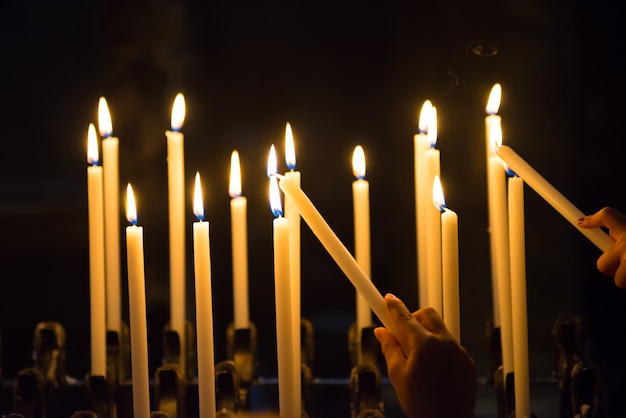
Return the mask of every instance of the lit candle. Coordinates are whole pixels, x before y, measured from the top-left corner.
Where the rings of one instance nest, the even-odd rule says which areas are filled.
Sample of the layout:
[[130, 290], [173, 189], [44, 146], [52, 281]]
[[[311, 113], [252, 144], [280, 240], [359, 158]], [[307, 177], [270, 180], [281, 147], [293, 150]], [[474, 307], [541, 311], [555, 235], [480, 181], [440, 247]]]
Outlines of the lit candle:
[[99, 161], [99, 154], [95, 126], [90, 124], [88, 130], [87, 162], [91, 165], [87, 168], [88, 188], [89, 249], [90, 289], [91, 376], [106, 376], [106, 313], [105, 290], [105, 264], [104, 241], [104, 219], [102, 167], [98, 165]]
[[[365, 274], [369, 277], [371, 276], [370, 237], [370, 213], [369, 190], [369, 182], [364, 179], [366, 168], [366, 163], [363, 149], [359, 144], [354, 150], [352, 160], [353, 173], [357, 179], [352, 183], [353, 197], [355, 259]], [[361, 342], [361, 329], [372, 326], [372, 317], [371, 310], [361, 294], [356, 291], [356, 318], [357, 342]]]
[[231, 220], [232, 263], [233, 273], [233, 285], [234, 329], [249, 328], [248, 284], [247, 223], [247, 201], [246, 197], [242, 196], [242, 188], [240, 162], [238, 151], [232, 151], [231, 158], [229, 193], [232, 198], [230, 202]]
[[485, 127], [486, 137], [486, 158], [487, 166], [486, 170], [487, 174], [488, 218], [488, 228], [490, 240], [492, 291], [494, 328], [500, 327], [500, 308], [498, 292], [498, 276], [500, 271], [497, 266], [499, 248], [497, 244], [497, 232], [495, 231], [496, 225], [500, 224], [497, 218], [505, 215], [497, 209], [495, 186], [498, 181], [494, 180], [495, 176], [504, 178], [503, 168], [495, 151], [490, 132], [492, 123], [500, 123], [501, 118], [497, 113], [499, 109], [501, 100], [501, 85], [497, 83], [492, 86], [486, 107]]
[[[443, 314], [442, 309], [442, 288], [441, 265], [441, 215], [439, 210], [430, 203], [425, 210], [425, 214], [427, 225], [427, 245], [428, 305], [434, 308], [439, 314]], [[430, 139], [430, 147], [425, 154], [425, 162], [426, 180], [430, 187], [431, 195], [428, 201], [432, 203], [432, 189], [435, 177], [440, 175], [440, 152], [435, 148], [437, 137], [437, 114], [436, 107], [432, 106], [430, 114], [430, 119], [428, 125], [428, 136]]]
[[603, 252], [609, 249], [614, 243], [607, 234], [599, 228], [594, 228], [588, 229], [579, 227], [577, 221], [585, 215], [568, 200], [553, 186], [514, 151], [508, 146], [503, 145], [498, 148], [497, 153], [515, 173], [521, 177], [524, 181], [527, 184], [568, 221], [598, 247]]
[[426, 214], [427, 208], [429, 187], [426, 180], [425, 157], [425, 153], [430, 147], [430, 140], [428, 136], [428, 125], [431, 115], [432, 103], [427, 99], [423, 104], [420, 112], [419, 119], [418, 133], [414, 135], [414, 151], [415, 155], [414, 159], [415, 185], [416, 189], [415, 194], [417, 254], [418, 287], [419, 307], [425, 307], [428, 305], [427, 242], [427, 223]]
[[[492, 175], [491, 182], [494, 206], [494, 223], [490, 228], [494, 238], [498, 284], [498, 303], [500, 315], [500, 328], [503, 370], [505, 375], [513, 371], [513, 357], [511, 297], [510, 275], [508, 211], [507, 206], [506, 175], [503, 162], [496, 156], [489, 161]], [[502, 133], [500, 121], [495, 119], [490, 129], [491, 140], [494, 147], [502, 141]]]
[[143, 237], [143, 227], [137, 225], [137, 214], [135, 200], [132, 188], [128, 183], [127, 190], [127, 218], [131, 225], [126, 228], [128, 283], [130, 327], [133, 409], [134, 417], [140, 418], [146, 418], [150, 416], [150, 403], [148, 357], [146, 304], [144, 258]]
[[276, 176], [271, 176], [269, 189], [271, 208], [275, 218], [273, 222], [274, 270], [275, 288], [276, 329], [277, 347], [278, 373], [279, 407], [280, 416], [288, 418], [298, 418], [302, 416], [300, 385], [300, 368], [294, 369], [294, 339], [292, 323], [292, 299], [290, 273], [289, 240], [289, 220], [283, 217], [279, 191]]
[[433, 187], [433, 198], [435, 206], [441, 211], [442, 275], [443, 301], [443, 319], [446, 326], [455, 339], [460, 343], [460, 308], [459, 285], [458, 215], [453, 211], [447, 208], [446, 205], [440, 180], [437, 175]]
[[105, 255], [106, 299], [107, 329], [121, 333], [121, 283], [120, 240], [120, 212], [119, 195], [120, 191], [119, 178], [119, 139], [112, 136], [112, 125], [110, 113], [105, 98], [100, 97], [98, 107], [98, 118], [100, 135], [104, 138], [102, 142], [102, 155], [104, 203]]
[[186, 376], [185, 357], [186, 350], [185, 345], [186, 338], [185, 333], [185, 293], [186, 283], [185, 260], [186, 255], [185, 248], [185, 212], [184, 167], [184, 137], [180, 130], [183, 124], [185, 116], [185, 105], [184, 96], [179, 93], [175, 98], [172, 108], [171, 121], [171, 129], [165, 132], [167, 140], [168, 190], [169, 225], [170, 293], [170, 328], [178, 333], [180, 348], [181, 369]]
[[204, 212], [199, 172], [196, 173], [193, 212], [199, 221], [193, 223], [194, 265], [196, 305], [196, 323], [198, 370], [199, 417], [213, 417], [216, 410], [216, 402], [214, 360], [212, 297], [209, 223], [204, 221]]
[[512, 296], [511, 300], [513, 331], [514, 385], [515, 403], [515, 416], [520, 417], [530, 417], [530, 396], [527, 310], [526, 266], [525, 257], [524, 202], [523, 180], [515, 175], [508, 179], [509, 236], [510, 246], [511, 292]]

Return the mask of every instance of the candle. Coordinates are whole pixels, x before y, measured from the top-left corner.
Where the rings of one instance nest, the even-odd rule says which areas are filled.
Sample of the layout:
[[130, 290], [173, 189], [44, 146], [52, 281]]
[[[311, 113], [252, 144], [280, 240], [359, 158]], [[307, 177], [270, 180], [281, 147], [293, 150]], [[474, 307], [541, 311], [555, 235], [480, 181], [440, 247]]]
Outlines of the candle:
[[[289, 198], [285, 198], [285, 217], [288, 221], [289, 229], [289, 247], [291, 291], [292, 326], [294, 349], [294, 366], [297, 370], [301, 370], [301, 262], [301, 250], [300, 246], [301, 242], [301, 222], [300, 215]], [[301, 188], [301, 173], [295, 170], [296, 166], [295, 143], [294, 145], [293, 133], [291, 125], [287, 121], [285, 132], [285, 159], [288, 170], [284, 175], [292, 180]], [[300, 391], [300, 378], [296, 382], [296, 390]]]
[[168, 190], [169, 225], [170, 293], [170, 328], [177, 332], [179, 338], [181, 369], [186, 376], [185, 357], [186, 350], [185, 345], [185, 327], [186, 321], [185, 316], [185, 292], [186, 284], [185, 259], [186, 255], [185, 248], [185, 228], [184, 153], [184, 137], [180, 130], [183, 124], [185, 115], [185, 104], [184, 97], [180, 92], [175, 98], [172, 108], [171, 121], [171, 129], [165, 132], [167, 140]]
[[[426, 206], [425, 214], [427, 225], [427, 249], [428, 305], [434, 308], [439, 314], [443, 314], [442, 309], [442, 289], [441, 266], [441, 215], [439, 210], [431, 204]], [[440, 175], [440, 152], [435, 148], [437, 137], [437, 116], [436, 107], [433, 106], [430, 113], [430, 120], [428, 126], [428, 135], [430, 139], [430, 147], [425, 154], [425, 160], [426, 182], [430, 185], [431, 199], [432, 202], [432, 189], [435, 177]]]
[[273, 223], [274, 268], [275, 290], [276, 325], [278, 372], [279, 406], [280, 416], [288, 418], [300, 418], [302, 414], [300, 386], [300, 368], [294, 368], [294, 337], [292, 323], [292, 298], [290, 274], [289, 220], [283, 217], [278, 186], [276, 176], [270, 176], [270, 198], [271, 208], [275, 217]]
[[88, 143], [87, 160], [90, 165], [87, 169], [88, 187], [89, 250], [90, 286], [90, 310], [91, 376], [106, 376], [106, 313], [105, 290], [105, 265], [104, 242], [104, 219], [102, 167], [98, 165], [99, 155], [95, 126], [90, 124], [88, 130]]
[[438, 176], [436, 176], [433, 188], [433, 198], [435, 205], [441, 212], [441, 217], [442, 269], [443, 307], [443, 319], [446, 326], [455, 339], [459, 342], [461, 334], [460, 329], [459, 271], [458, 230], [458, 217], [456, 213], [446, 207], [446, 205], [440, 180]]
[[144, 258], [143, 237], [143, 227], [137, 225], [137, 214], [134, 195], [131, 185], [127, 185], [127, 218], [131, 225], [126, 228], [128, 283], [130, 328], [133, 407], [134, 418], [148, 418], [150, 414], [150, 403], [148, 357], [146, 304]]
[[587, 229], [579, 227], [577, 221], [585, 215], [568, 200], [553, 186], [514, 151], [508, 146], [503, 145], [498, 148], [497, 153], [515, 173], [521, 177], [524, 181], [527, 184], [568, 221], [582, 233], [603, 252], [609, 249], [614, 243], [607, 234], [599, 228], [595, 228]]
[[118, 138], [112, 136], [112, 122], [106, 99], [101, 96], [98, 106], [98, 118], [100, 135], [104, 137], [102, 144], [102, 154], [104, 205], [105, 263], [107, 329], [121, 333], [121, 273], [120, 250], [119, 175], [119, 142]]
[[196, 173], [193, 210], [198, 220], [193, 225], [194, 265], [196, 308], [196, 323], [198, 370], [199, 417], [213, 417], [216, 410], [216, 402], [214, 360], [213, 323], [212, 302], [210, 245], [209, 232], [209, 223], [204, 221], [204, 212], [199, 172]]
[[424, 307], [428, 305], [428, 290], [427, 286], [428, 282], [427, 265], [427, 223], [426, 214], [429, 188], [426, 182], [425, 159], [425, 154], [430, 146], [430, 140], [428, 136], [428, 123], [431, 116], [432, 103], [427, 99], [423, 104], [420, 112], [419, 119], [418, 133], [414, 137], [414, 146], [415, 160], [414, 164], [415, 180], [415, 195], [417, 251], [418, 287], [419, 306]]
[[[354, 148], [352, 160], [353, 173], [357, 179], [352, 184], [353, 197], [355, 257], [357, 262], [365, 274], [369, 277], [371, 276], [370, 237], [370, 213], [369, 190], [369, 182], [364, 179], [366, 168], [365, 156], [363, 148], [359, 145]], [[361, 329], [372, 326], [372, 321], [371, 310], [360, 293], [356, 291], [356, 318], [357, 342], [361, 342]], [[358, 353], [360, 357], [360, 349]]]
[[[490, 170], [493, 175], [490, 182], [492, 188], [494, 223], [491, 227], [491, 234], [494, 235], [493, 241], [496, 248], [495, 254], [497, 259], [496, 263], [498, 284], [498, 303], [500, 315], [500, 325], [501, 343], [503, 367], [505, 375], [513, 371], [513, 352], [511, 308], [510, 265], [509, 255], [508, 218], [506, 183], [506, 175], [503, 163], [497, 155], [489, 160]], [[490, 129], [490, 133], [493, 146], [501, 141], [502, 135], [500, 120], [494, 120]]]
[[525, 250], [524, 213], [524, 197], [523, 188], [524, 182], [517, 176], [513, 176], [508, 179], [509, 234], [510, 246], [511, 290], [512, 296], [511, 300], [513, 331], [514, 385], [515, 403], [516, 417], [530, 417], [530, 397], [527, 312], [527, 300]]
[[248, 284], [247, 223], [247, 199], [242, 195], [241, 172], [239, 155], [237, 151], [232, 151], [231, 158], [229, 193], [231, 197], [230, 205], [231, 217], [231, 238], [232, 252], [233, 286], [234, 329], [249, 328]]
[[498, 218], [505, 215], [497, 209], [494, 178], [497, 176], [504, 177], [503, 169], [498, 157], [495, 152], [491, 137], [491, 125], [494, 123], [500, 123], [501, 118], [497, 113], [499, 109], [501, 98], [501, 85], [497, 83], [492, 86], [486, 107], [487, 116], [485, 118], [486, 146], [487, 178], [488, 214], [488, 228], [490, 240], [492, 291], [494, 328], [500, 327], [500, 308], [498, 292], [499, 270], [497, 266], [499, 246], [497, 244], [497, 234], [494, 230], [499, 223]]

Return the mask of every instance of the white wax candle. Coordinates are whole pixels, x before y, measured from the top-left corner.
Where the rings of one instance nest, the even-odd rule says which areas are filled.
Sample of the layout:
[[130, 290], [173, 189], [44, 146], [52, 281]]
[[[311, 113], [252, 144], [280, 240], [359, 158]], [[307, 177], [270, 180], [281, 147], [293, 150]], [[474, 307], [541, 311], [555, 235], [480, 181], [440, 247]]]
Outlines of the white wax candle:
[[513, 331], [514, 385], [516, 417], [530, 417], [530, 394], [528, 340], [527, 307], [526, 271], [525, 250], [524, 211], [524, 194], [523, 187], [524, 183], [521, 178], [515, 176], [508, 178], [509, 228], [510, 250], [511, 285], [511, 300]]
[[132, 382], [133, 406], [134, 418], [148, 418], [150, 414], [150, 402], [148, 356], [146, 300], [143, 237], [143, 228], [136, 225], [137, 217], [135, 201], [130, 183], [127, 188], [127, 218], [131, 225], [126, 228], [128, 283], [130, 327]]
[[204, 213], [199, 173], [195, 174], [194, 213], [199, 220], [193, 223], [194, 267], [196, 307], [196, 323], [198, 370], [199, 417], [210, 417], [215, 415], [216, 407], [216, 395], [214, 361], [214, 346], [212, 300], [211, 267], [209, 228], [209, 223], [203, 221]]
[[184, 135], [179, 131], [183, 124], [185, 113], [185, 106], [184, 97], [179, 93], [176, 97], [173, 104], [171, 122], [172, 129], [165, 132], [167, 143], [168, 189], [169, 229], [170, 291], [170, 326], [172, 330], [176, 331], [180, 339], [181, 361], [181, 369], [186, 376], [185, 356], [186, 348], [185, 326], [186, 322], [185, 316], [186, 274], [185, 260], [186, 256], [185, 243], [185, 196], [184, 173]]
[[95, 126], [90, 123], [88, 131], [88, 161], [90, 165], [87, 169], [88, 189], [89, 252], [90, 284], [90, 316], [91, 376], [106, 376], [106, 317], [104, 231], [103, 183], [102, 172], [102, 167], [98, 165], [99, 157]]
[[[444, 315], [442, 304], [442, 287], [441, 264], [441, 215], [439, 209], [431, 203], [426, 209], [428, 242], [427, 252], [428, 256], [428, 305], [435, 309], [440, 315]], [[439, 175], [440, 169], [440, 151], [434, 148], [430, 148], [426, 153], [426, 165], [427, 177], [430, 181], [430, 185], [431, 197], [430, 202], [432, 202], [432, 195], [433, 185], [435, 177]]]
[[119, 178], [119, 139], [112, 136], [112, 123], [106, 100], [102, 96], [99, 101], [98, 110], [99, 127], [100, 133], [104, 138], [102, 142], [102, 154], [104, 205], [105, 251], [106, 302], [107, 329], [121, 333], [122, 316], [121, 297], [121, 286], [120, 217], [120, 208], [119, 195], [120, 191]]
[[579, 227], [577, 221], [585, 215], [555, 188], [514, 151], [509, 146], [501, 145], [498, 150], [498, 154], [514, 172], [518, 175], [538, 194], [568, 221], [598, 247], [602, 252], [607, 250], [614, 244], [608, 235], [601, 228], [594, 228], [588, 229]]
[[300, 367], [294, 368], [295, 361], [294, 338], [292, 322], [292, 298], [290, 273], [289, 220], [282, 217], [279, 194], [276, 177], [270, 177], [270, 199], [272, 203], [272, 210], [276, 217], [273, 221], [274, 269], [275, 291], [276, 326], [278, 373], [279, 405], [280, 416], [288, 418], [300, 418], [302, 414], [300, 384]]
[[431, 198], [429, 188], [426, 182], [425, 155], [430, 146], [430, 140], [428, 136], [428, 124], [432, 105], [430, 101], [426, 100], [422, 106], [419, 118], [419, 133], [414, 136], [414, 154], [415, 190], [416, 228], [417, 246], [416, 244], [417, 256], [418, 286], [418, 293], [419, 307], [425, 307], [428, 305], [427, 242], [427, 225], [426, 212]]
[[249, 328], [248, 266], [247, 221], [247, 199], [242, 195], [241, 175], [239, 155], [237, 151], [233, 151], [231, 155], [231, 165], [229, 191], [231, 198], [230, 204], [231, 218], [231, 237], [232, 257], [233, 279], [233, 287], [234, 329]]
[[[353, 169], [353, 173], [357, 179], [352, 183], [353, 197], [353, 205], [355, 244], [355, 258], [357, 262], [367, 276], [371, 277], [370, 219], [369, 182], [363, 178], [365, 176], [366, 168], [365, 158], [363, 149], [360, 145], [355, 147], [352, 161]], [[357, 342], [361, 342], [361, 329], [372, 326], [372, 315], [370, 307], [360, 293], [356, 291], [356, 328]], [[360, 350], [358, 350], [358, 355], [360, 359]]]

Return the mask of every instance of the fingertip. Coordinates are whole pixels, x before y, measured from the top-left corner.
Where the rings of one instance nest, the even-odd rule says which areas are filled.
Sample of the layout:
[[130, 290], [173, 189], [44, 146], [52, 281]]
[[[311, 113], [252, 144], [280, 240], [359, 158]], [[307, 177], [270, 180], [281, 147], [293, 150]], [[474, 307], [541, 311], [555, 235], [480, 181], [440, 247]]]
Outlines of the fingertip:
[[579, 218], [577, 222], [578, 222], [579, 225], [582, 225], [584, 222], [586, 217], [581, 217], [583, 218]]

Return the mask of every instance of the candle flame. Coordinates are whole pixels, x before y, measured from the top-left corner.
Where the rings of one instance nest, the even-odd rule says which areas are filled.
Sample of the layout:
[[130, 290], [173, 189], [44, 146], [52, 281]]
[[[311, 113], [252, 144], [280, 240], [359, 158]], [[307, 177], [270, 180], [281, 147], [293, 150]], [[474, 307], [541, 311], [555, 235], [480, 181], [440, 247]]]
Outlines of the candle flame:
[[496, 119], [491, 122], [491, 127], [489, 131], [490, 138], [490, 142], [493, 152], [497, 152], [497, 151], [502, 145], [502, 129], [500, 121]]
[[353, 173], [356, 178], [361, 179], [365, 177], [366, 169], [366, 163], [363, 149], [361, 145], [358, 145], [354, 148], [352, 160]]
[[275, 175], [270, 177], [269, 190], [270, 206], [271, 210], [275, 217], [279, 217], [283, 215], [283, 212], [280, 195], [280, 191], [278, 183], [278, 179]]
[[87, 160], [89, 164], [93, 165], [97, 165], [99, 162], [99, 153], [98, 148], [97, 137], [95, 127], [93, 123], [90, 123], [88, 128], [87, 149]]
[[135, 199], [132, 187], [130, 183], [127, 186], [127, 194], [126, 215], [127, 219], [131, 224], [136, 225], [137, 223], [137, 212]]
[[182, 127], [185, 117], [185, 111], [186, 109], [184, 97], [182, 93], [178, 93], [175, 98], [172, 108], [171, 119], [171, 129], [174, 131], [179, 131]]
[[240, 196], [242, 193], [241, 175], [240, 160], [239, 156], [238, 151], [234, 150], [231, 154], [230, 180], [229, 185], [229, 195], [233, 198]]
[[501, 100], [501, 86], [498, 82], [492, 86], [486, 107], [486, 114], [491, 115], [497, 114], [500, 106]]
[[433, 189], [432, 193], [434, 206], [435, 205], [439, 210], [443, 210], [446, 206], [442, 187], [440, 179], [436, 174], [433, 183]]
[[294, 170], [296, 167], [296, 161], [295, 148], [292, 128], [289, 122], [287, 122], [285, 132], [285, 154], [286, 164], [289, 170]]
[[201, 221], [204, 219], [204, 212], [202, 191], [200, 177], [199, 172], [196, 172], [195, 179], [194, 193], [193, 212], [197, 219]]
[[107, 103], [106, 99], [104, 97], [100, 97], [98, 105], [98, 115], [99, 131], [101, 136], [106, 138], [112, 136], [112, 124], [111, 117]]
[[271, 177], [276, 175], [278, 171], [277, 166], [277, 158], [275, 148], [276, 147], [272, 144], [269, 152], [267, 166], [267, 176], [271, 178]]
[[429, 121], [427, 125], [427, 134], [430, 146], [434, 148], [436, 146], [438, 130], [437, 129], [437, 108], [434, 106], [432, 106], [429, 115]]
[[430, 100], [425, 100], [422, 106], [419, 117], [418, 130], [421, 133], [428, 133], [428, 125], [430, 121], [430, 115], [432, 108], [432, 104]]

